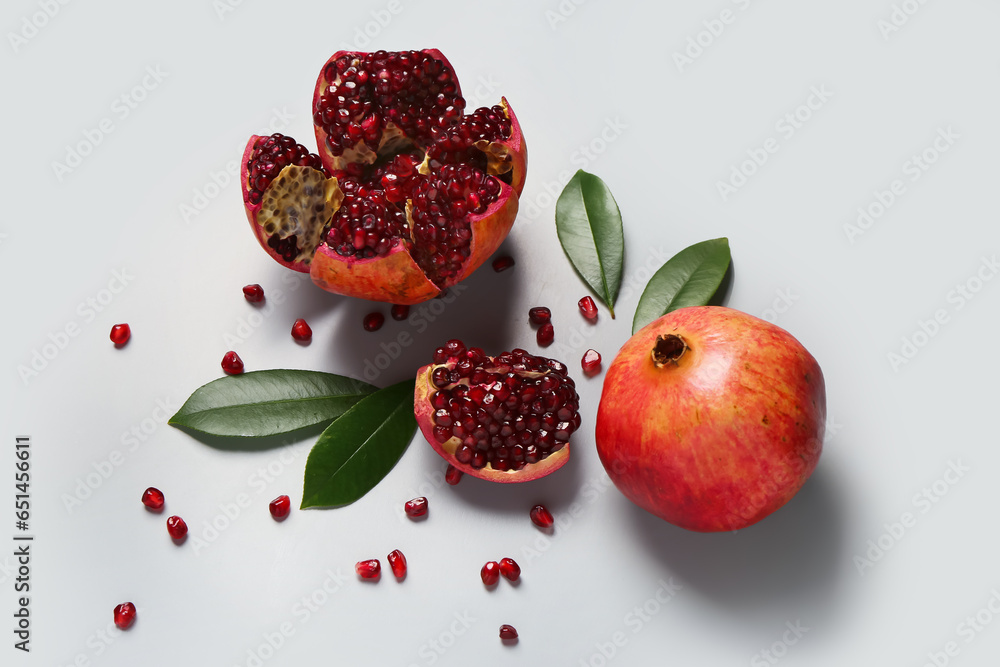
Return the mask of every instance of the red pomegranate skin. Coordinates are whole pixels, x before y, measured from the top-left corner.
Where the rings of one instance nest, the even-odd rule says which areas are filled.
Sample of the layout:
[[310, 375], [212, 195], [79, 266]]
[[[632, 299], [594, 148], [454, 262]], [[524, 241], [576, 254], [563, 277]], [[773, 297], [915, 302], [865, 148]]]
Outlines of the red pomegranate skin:
[[[596, 438], [599, 457], [617, 488], [635, 504], [673, 524], [696, 532], [735, 531], [756, 523], [790, 501], [815, 469], [821, 452], [826, 417], [824, 377], [816, 360], [795, 338], [781, 328], [740, 311], [721, 307], [706, 306], [679, 309], [662, 317], [640, 330], [625, 344], [607, 371], [597, 417]], [[658, 336], [680, 336], [688, 347], [675, 360], [676, 348], [657, 364], [652, 353], [657, 346]]]

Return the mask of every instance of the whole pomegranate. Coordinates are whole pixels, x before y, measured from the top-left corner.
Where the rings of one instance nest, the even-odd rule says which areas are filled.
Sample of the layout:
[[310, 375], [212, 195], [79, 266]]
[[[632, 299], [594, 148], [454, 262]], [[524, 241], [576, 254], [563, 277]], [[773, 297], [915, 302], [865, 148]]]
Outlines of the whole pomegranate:
[[580, 427], [579, 396], [563, 362], [531, 355], [519, 348], [490, 358], [481, 348], [468, 348], [458, 339], [449, 341], [434, 352], [433, 363], [418, 370], [415, 391], [415, 416], [423, 434], [433, 448], [457, 470], [482, 479], [505, 483], [530, 481], [552, 473], [568, 461], [570, 435]]
[[690, 530], [705, 532], [737, 530], [763, 519], [790, 500], [813, 471], [820, 456], [826, 416], [824, 378], [818, 363], [796, 339], [779, 327], [739, 311], [721, 307], [704, 306], [679, 309], [656, 320], [635, 334], [623, 347], [607, 371], [597, 417], [596, 436], [598, 455], [615, 485], [634, 503], [671, 523]]
[[496, 250], [509, 232], [515, 218], [526, 172], [526, 149], [516, 117], [503, 97], [499, 105], [464, 114], [465, 102], [452, 67], [440, 52], [432, 49], [421, 51], [360, 53], [339, 51], [324, 65], [317, 80], [313, 101], [313, 118], [319, 155], [285, 135], [251, 136], [242, 160], [242, 192], [248, 219], [259, 242], [274, 259], [288, 268], [308, 273], [323, 290], [405, 306], [426, 301], [467, 277]]

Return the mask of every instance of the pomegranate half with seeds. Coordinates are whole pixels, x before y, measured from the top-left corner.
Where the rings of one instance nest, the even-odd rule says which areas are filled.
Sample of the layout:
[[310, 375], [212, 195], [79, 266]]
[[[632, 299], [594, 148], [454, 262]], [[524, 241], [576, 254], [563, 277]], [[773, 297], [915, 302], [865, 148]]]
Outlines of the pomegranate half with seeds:
[[313, 153], [288, 136], [251, 137], [243, 157], [242, 188], [247, 217], [261, 245], [279, 264], [310, 275], [320, 288], [340, 294], [403, 305], [425, 302], [468, 276], [495, 251], [509, 232], [515, 218], [526, 172], [526, 149], [517, 119], [504, 98], [499, 105], [464, 114], [465, 102], [452, 66], [437, 50], [361, 53], [339, 51], [323, 66], [314, 91], [313, 120], [320, 153]]
[[490, 358], [479, 348], [467, 348], [461, 340], [451, 340], [434, 352], [433, 363], [418, 370], [415, 393], [415, 414], [422, 433], [436, 451], [456, 469], [482, 479], [505, 483], [530, 481], [552, 473], [568, 461], [570, 435], [580, 427], [579, 396], [563, 362], [531, 355], [519, 348]]

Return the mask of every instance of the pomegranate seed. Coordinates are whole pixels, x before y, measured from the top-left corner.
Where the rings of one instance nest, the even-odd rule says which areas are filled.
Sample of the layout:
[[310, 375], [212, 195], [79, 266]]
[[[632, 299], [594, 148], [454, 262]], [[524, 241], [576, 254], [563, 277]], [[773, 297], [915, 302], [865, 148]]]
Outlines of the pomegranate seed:
[[406, 515], [412, 518], [417, 518], [425, 516], [428, 510], [428, 503], [426, 497], [418, 497], [405, 502], [404, 509]]
[[222, 368], [227, 375], [238, 375], [244, 373], [244, 365], [241, 359], [236, 352], [230, 351], [225, 354], [221, 363]]
[[130, 327], [126, 322], [121, 324], [117, 324], [112, 327], [110, 334], [111, 341], [118, 347], [124, 346], [129, 340], [131, 335]]
[[381, 568], [380, 562], [376, 559], [369, 559], [371, 560], [360, 561], [356, 564], [355, 569], [356, 572], [362, 579], [371, 580], [380, 578]]
[[516, 630], [513, 626], [506, 624], [500, 626], [499, 633], [500, 638], [507, 641], [514, 640], [518, 639], [518, 634]]
[[512, 558], [502, 558], [499, 564], [500, 573], [507, 579], [512, 582], [519, 580], [521, 570], [518, 564], [517, 564]]
[[384, 324], [384, 314], [377, 312], [369, 313], [364, 319], [363, 324], [365, 331], [372, 332], [379, 330]]
[[537, 342], [540, 347], [547, 347], [554, 341], [554, 328], [551, 322], [546, 322], [540, 326], [536, 334], [536, 338]]
[[495, 259], [492, 264], [494, 271], [498, 273], [513, 267], [516, 264], [512, 256], [502, 256]]
[[598, 310], [596, 304], [591, 296], [585, 296], [579, 300], [578, 305], [580, 310], [584, 317], [592, 322], [597, 320], [598, 314]]
[[282, 521], [289, 516], [291, 507], [289, 495], [280, 495], [269, 503], [269, 511], [272, 517], [277, 521]]
[[550, 321], [551, 317], [551, 312], [549, 308], [545, 307], [535, 307], [530, 309], [528, 314], [530, 323], [536, 326], [542, 325]]
[[162, 510], [164, 505], [164, 496], [161, 491], [153, 487], [148, 487], [143, 493], [141, 499], [142, 503], [151, 511], [158, 512]]
[[601, 355], [593, 349], [588, 349], [584, 354], [581, 362], [584, 372], [588, 375], [593, 375], [599, 372], [601, 368]]
[[388, 554], [387, 560], [395, 577], [398, 579], [402, 579], [406, 576], [407, 570], [407, 565], [405, 557], [401, 551], [397, 549]]
[[541, 505], [535, 505], [530, 512], [530, 518], [535, 525], [541, 528], [548, 528], [552, 526], [554, 522], [553, 516], [545, 506]]
[[184, 520], [178, 516], [172, 516], [167, 519], [167, 529], [170, 536], [175, 540], [182, 540], [186, 535], [188, 531], [188, 528]]
[[462, 471], [449, 464], [446, 470], [445, 479], [448, 484], [453, 486], [459, 483], [463, 475]]
[[493, 586], [499, 581], [500, 573], [499, 563], [493, 561], [489, 561], [481, 568], [481, 578], [485, 586]]
[[292, 337], [297, 341], [303, 343], [307, 343], [311, 341], [312, 335], [312, 331], [310, 327], [304, 319], [298, 318], [294, 323], [291, 332]]
[[136, 619], [136, 609], [133, 603], [127, 602], [117, 605], [114, 609], [114, 624], [121, 630], [127, 630], [132, 626]]
[[410, 306], [406, 305], [393, 305], [390, 310], [392, 318], [397, 321], [402, 321], [407, 319], [409, 315]]
[[261, 303], [264, 299], [264, 292], [262, 288], [259, 284], [248, 284], [242, 288], [242, 290], [246, 300], [251, 303]]

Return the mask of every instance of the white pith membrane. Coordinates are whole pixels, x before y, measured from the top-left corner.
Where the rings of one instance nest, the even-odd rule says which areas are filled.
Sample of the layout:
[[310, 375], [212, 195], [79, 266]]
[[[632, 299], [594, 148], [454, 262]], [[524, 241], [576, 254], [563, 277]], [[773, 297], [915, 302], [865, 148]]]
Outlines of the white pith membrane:
[[276, 233], [281, 240], [295, 234], [300, 252], [294, 261], [307, 264], [311, 261], [317, 247], [322, 240], [322, 234], [325, 226], [339, 208], [344, 198], [336, 178], [328, 178], [321, 172], [310, 167], [288, 165], [283, 168], [264, 193], [257, 216], [257, 223], [269, 237]]

